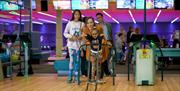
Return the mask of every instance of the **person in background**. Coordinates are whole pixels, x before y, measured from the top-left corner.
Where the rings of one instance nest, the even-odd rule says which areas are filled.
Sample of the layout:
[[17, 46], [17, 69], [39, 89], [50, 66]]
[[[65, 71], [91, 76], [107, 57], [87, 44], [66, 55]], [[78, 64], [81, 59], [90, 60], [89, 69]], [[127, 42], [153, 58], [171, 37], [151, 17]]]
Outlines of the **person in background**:
[[[98, 25], [102, 26], [103, 30], [103, 34], [104, 34], [106, 40], [110, 42], [112, 43], [110, 44], [113, 44], [112, 29], [111, 24], [104, 21], [103, 14], [102, 13], [98, 13], [97, 12], [96, 17], [98, 21]], [[111, 73], [109, 69], [109, 65], [108, 67], [109, 63], [109, 61], [110, 57], [108, 58], [107, 59], [103, 64], [102, 62], [102, 65], [103, 69], [102, 67], [101, 77], [103, 77], [104, 73], [108, 76], [112, 74]]]
[[64, 33], [65, 38], [67, 38], [67, 45], [69, 53], [70, 59], [69, 66], [69, 70], [67, 82], [69, 83], [73, 82], [72, 75], [73, 77], [73, 69], [74, 71], [75, 76], [74, 79], [76, 83], [79, 79], [78, 78], [79, 62], [79, 49], [82, 44], [82, 39], [81, 41], [82, 37], [80, 36], [81, 34], [81, 29], [84, 25], [84, 23], [82, 21], [81, 15], [81, 11], [79, 10], [74, 10], [72, 14], [72, 18], [70, 22], [67, 23]]
[[164, 34], [160, 40], [160, 47], [163, 48], [168, 48], [168, 43], [166, 37], [165, 38]]
[[116, 55], [117, 63], [118, 63], [122, 64], [123, 62], [122, 63], [124, 55], [123, 48], [124, 44], [123, 35], [122, 33], [118, 33], [117, 36], [117, 37], [115, 41]]
[[180, 30], [175, 30], [173, 34], [173, 48], [180, 48]]
[[132, 26], [129, 26], [129, 29], [127, 33], [127, 42], [126, 40], [127, 44], [128, 52], [127, 51], [126, 58], [127, 63], [128, 62], [128, 60], [131, 65], [131, 70], [133, 73], [133, 69], [132, 58], [132, 54], [133, 50], [132, 46], [131, 37], [133, 33], [134, 29]]
[[137, 26], [134, 31], [134, 32], [131, 33], [131, 37], [133, 34], [140, 34], [140, 30]]

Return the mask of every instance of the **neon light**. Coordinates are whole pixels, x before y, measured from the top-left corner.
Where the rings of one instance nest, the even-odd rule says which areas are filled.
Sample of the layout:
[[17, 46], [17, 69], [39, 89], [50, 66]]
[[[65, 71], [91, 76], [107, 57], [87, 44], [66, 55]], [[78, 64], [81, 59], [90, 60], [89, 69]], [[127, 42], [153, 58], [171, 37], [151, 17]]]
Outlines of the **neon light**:
[[131, 11], [130, 10], [128, 11], [134, 23], [136, 24], [136, 22], [133, 16]]
[[34, 21], [32, 23], [43, 25], [43, 23]]
[[[8, 13], [10, 13], [11, 14], [20, 16], [20, 14], [16, 12], [12, 11]], [[21, 16], [31, 16], [29, 15], [22, 15], [21, 13]]]
[[64, 18], [61, 20], [68, 21], [70, 21], [68, 19]]
[[[48, 16], [54, 18], [56, 18], [56, 16], [49, 14], [41, 12], [37, 12], [40, 14]], [[70, 21], [68, 19], [64, 18], [61, 20], [68, 21]]]
[[176, 21], [180, 18], [180, 16], [171, 21], [171, 23], [174, 23]]
[[119, 24], [119, 21], [118, 21], [114, 18], [111, 19], [113, 20], [117, 23]]
[[102, 12], [107, 15], [107, 16], [111, 18], [111, 15], [104, 11]]
[[48, 16], [54, 18], [56, 18], [56, 16], [49, 14], [41, 12], [37, 12], [37, 13]]
[[99, 23], [96, 19], [95, 22], [95, 23]]
[[38, 19], [38, 20], [49, 23], [53, 23], [56, 24], [56, 22], [48, 20], [42, 19]]
[[154, 21], [155, 24], [157, 20], [161, 12], [161, 11], [160, 9]]

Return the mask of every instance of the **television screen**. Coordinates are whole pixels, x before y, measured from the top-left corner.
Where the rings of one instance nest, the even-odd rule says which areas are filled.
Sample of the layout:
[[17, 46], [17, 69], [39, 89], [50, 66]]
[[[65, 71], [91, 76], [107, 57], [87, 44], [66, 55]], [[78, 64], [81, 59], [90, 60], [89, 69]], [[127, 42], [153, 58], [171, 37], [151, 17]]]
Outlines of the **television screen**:
[[[89, 0], [70, 0], [73, 2], [71, 3], [73, 11], [75, 9], [81, 9], [79, 10], [85, 9], [89, 9], [90, 8], [89, 5]], [[97, 1], [98, 0], [96, 0], [96, 1]]]
[[[6, 11], [7, 10], [18, 10], [21, 8], [17, 5], [21, 5], [22, 6], [21, 9], [24, 9], [24, 0], [11, 0], [7, 1], [3, 0], [5, 1], [0, 1], [0, 10], [4, 11], [2, 10]], [[32, 9], [36, 9], [36, 0], [32, 0]], [[12, 3], [9, 3], [10, 2]]]
[[55, 9], [59, 9], [57, 8], [62, 9], [71, 9], [71, 4], [70, 0], [54, 0], [53, 3]]
[[134, 9], [135, 7], [135, 0], [117, 0], [116, 3], [116, 7], [122, 9]]
[[[136, 9], [144, 9], [144, 0], [136, 0]], [[154, 0], [146, 0], [146, 9], [153, 9], [154, 7]]]
[[155, 6], [153, 7], [156, 9], [173, 9], [174, 7], [174, 0], [155, 0], [154, 3]]
[[89, 5], [90, 9], [108, 9], [108, 0], [89, 0]]
[[7, 2], [5, 1], [0, 1], [0, 10], [4, 11], [3, 10], [5, 11], [8, 10], [19, 10], [20, 7], [16, 4]]
[[36, 9], [36, 0], [32, 0], [31, 4], [32, 3], [32, 4], [31, 7], [32, 5], [32, 9]]

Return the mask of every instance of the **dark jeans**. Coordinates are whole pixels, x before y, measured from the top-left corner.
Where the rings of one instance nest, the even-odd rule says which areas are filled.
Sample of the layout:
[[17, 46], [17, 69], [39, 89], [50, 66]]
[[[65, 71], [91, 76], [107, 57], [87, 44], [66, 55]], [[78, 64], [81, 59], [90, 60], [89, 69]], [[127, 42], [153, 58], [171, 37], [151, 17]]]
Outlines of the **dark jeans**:
[[86, 59], [86, 55], [85, 57], [86, 53], [83, 49], [84, 56], [82, 57], [81, 58], [81, 69], [82, 75], [83, 75], [87, 76], [88, 64], [87, 60]]
[[110, 72], [108, 66], [108, 61], [107, 60], [101, 64], [101, 73], [100, 78], [102, 79], [104, 75], [104, 72], [108, 77], [110, 74]]

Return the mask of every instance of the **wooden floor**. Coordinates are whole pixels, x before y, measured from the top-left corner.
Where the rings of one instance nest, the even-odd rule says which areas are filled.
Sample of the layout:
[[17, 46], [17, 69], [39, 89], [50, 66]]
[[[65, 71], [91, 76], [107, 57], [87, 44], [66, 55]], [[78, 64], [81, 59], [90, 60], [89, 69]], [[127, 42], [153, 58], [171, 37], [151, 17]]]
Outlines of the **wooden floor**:
[[[65, 77], [57, 77], [56, 75], [48, 74], [46, 75], [34, 75], [27, 77], [29, 78], [19, 77], [14, 77], [13, 80], [7, 79], [0, 81], [0, 91], [85, 91], [86, 85], [86, 78], [83, 78], [82, 76], [81, 80], [82, 82], [80, 86], [74, 83], [72, 84], [67, 84], [66, 81], [67, 78]], [[98, 85], [98, 87], [97, 91], [180, 91], [180, 74], [165, 74], [164, 80], [162, 83], [160, 76], [156, 76], [156, 84], [153, 86], [137, 86], [134, 84], [134, 80], [132, 76], [130, 81], [127, 81], [127, 76], [123, 75], [118, 76], [117, 75], [115, 83], [116, 82], [115, 86], [112, 86], [112, 78], [108, 77], [105, 78], [106, 84], [100, 85]], [[94, 87], [94, 85], [90, 85], [89, 91], [93, 91]]]

